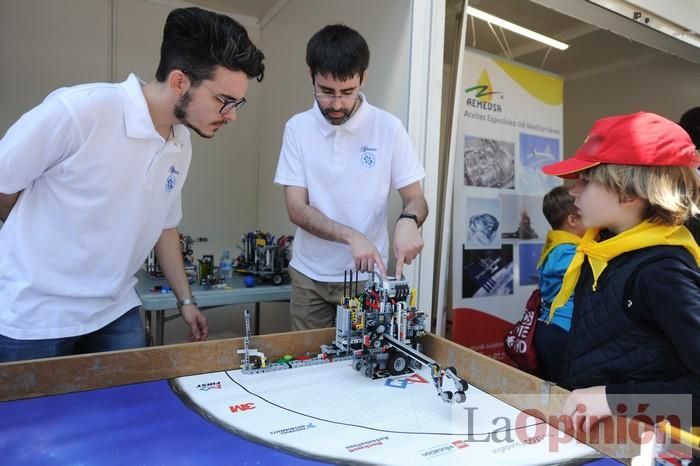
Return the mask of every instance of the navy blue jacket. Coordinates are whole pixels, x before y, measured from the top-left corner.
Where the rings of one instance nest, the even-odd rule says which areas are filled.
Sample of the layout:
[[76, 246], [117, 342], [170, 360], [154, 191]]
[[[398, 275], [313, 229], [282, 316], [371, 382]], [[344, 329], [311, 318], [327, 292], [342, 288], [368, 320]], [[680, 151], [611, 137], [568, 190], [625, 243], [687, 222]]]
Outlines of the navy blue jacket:
[[620, 255], [611, 261], [599, 278], [596, 292], [592, 290], [593, 276], [586, 260], [575, 292], [574, 310], [571, 331], [560, 378], [562, 385], [570, 389], [604, 385], [613, 414], [619, 400], [623, 400], [625, 395], [674, 394], [690, 394], [693, 398], [693, 425], [700, 425], [700, 272], [693, 257], [685, 248], [670, 246], [655, 246]]

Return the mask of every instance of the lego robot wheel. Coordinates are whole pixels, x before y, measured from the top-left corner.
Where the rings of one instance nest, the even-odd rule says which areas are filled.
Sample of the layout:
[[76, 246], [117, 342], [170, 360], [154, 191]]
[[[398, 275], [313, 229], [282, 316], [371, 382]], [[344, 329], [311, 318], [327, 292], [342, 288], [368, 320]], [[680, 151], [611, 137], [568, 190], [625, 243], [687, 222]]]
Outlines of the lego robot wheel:
[[459, 379], [459, 381], [455, 383], [456, 388], [461, 392], [465, 392], [467, 391], [469, 386], [467, 382], [463, 379]]
[[353, 367], [356, 371], [360, 371], [362, 367], [362, 360], [360, 359], [356, 359], [353, 363]]
[[369, 364], [365, 364], [363, 368], [362, 372], [365, 377], [367, 377], [371, 378], [372, 374], [372, 366]]
[[385, 329], [385, 326], [383, 325], [379, 325], [375, 330], [375, 331], [377, 334], [381, 334], [384, 333]]
[[452, 366], [445, 368], [445, 372], [450, 372], [454, 375], [456, 376], [457, 374], [457, 370]]
[[389, 357], [388, 364], [389, 370], [392, 375], [399, 375], [405, 373], [409, 366], [409, 362], [406, 357], [406, 356], [401, 353], [395, 352]]
[[441, 394], [442, 399], [447, 402], [449, 402], [452, 400], [453, 394], [451, 391], [443, 391]]
[[379, 349], [382, 345], [382, 341], [378, 339], [373, 341], [372, 340], [372, 344], [374, 348]]
[[464, 392], [460, 391], [459, 391], [454, 394], [454, 401], [457, 403], [462, 403], [466, 400], [466, 396]]
[[272, 277], [272, 283], [277, 286], [281, 285], [283, 283], [283, 279], [282, 275], [278, 274], [274, 274]]

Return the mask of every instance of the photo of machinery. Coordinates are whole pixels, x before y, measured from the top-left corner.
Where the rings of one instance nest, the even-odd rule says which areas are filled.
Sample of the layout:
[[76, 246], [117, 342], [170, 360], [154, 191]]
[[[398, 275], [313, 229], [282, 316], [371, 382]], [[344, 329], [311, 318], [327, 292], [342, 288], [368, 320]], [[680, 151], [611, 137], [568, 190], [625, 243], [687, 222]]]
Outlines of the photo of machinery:
[[483, 250], [463, 250], [463, 266], [462, 297], [465, 298], [507, 295], [513, 294], [513, 245], [504, 244], [501, 249]]
[[464, 186], [470, 186], [513, 189], [515, 185], [514, 143], [470, 136], [464, 136]]

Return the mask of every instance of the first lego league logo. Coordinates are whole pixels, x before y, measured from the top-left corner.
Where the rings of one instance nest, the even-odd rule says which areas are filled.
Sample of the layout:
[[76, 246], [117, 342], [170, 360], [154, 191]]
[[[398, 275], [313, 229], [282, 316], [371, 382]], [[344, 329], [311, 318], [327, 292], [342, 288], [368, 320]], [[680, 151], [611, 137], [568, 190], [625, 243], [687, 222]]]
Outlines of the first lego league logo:
[[385, 386], [389, 387], [402, 389], [406, 389], [409, 384], [422, 383], [424, 384], [429, 382], [423, 377], [419, 373], [414, 373], [407, 376], [403, 376], [399, 378], [387, 378], [385, 382]]

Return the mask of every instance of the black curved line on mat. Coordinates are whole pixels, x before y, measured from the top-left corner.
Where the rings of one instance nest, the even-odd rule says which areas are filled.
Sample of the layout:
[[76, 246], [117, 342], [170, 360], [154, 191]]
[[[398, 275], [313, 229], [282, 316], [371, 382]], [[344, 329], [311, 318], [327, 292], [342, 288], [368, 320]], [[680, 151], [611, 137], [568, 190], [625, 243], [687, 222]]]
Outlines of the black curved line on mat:
[[[507, 429], [503, 428], [486, 433], [456, 433], [434, 432], [424, 432], [404, 431], [390, 430], [337, 421], [330, 420], [318, 417], [291, 409], [273, 402], [249, 390], [244, 386], [235, 380], [229, 375], [228, 371], [224, 371], [227, 377], [234, 383], [250, 394], [264, 401], [269, 404], [292, 413], [293, 413], [320, 421], [334, 424], [370, 430], [378, 432], [399, 434], [416, 435], [433, 435], [456, 436], [481, 436], [517, 430], [521, 428], [544, 424], [546, 422], [542, 421], [524, 426]], [[470, 441], [468, 437], [466, 440]], [[471, 441], [478, 441], [473, 439]]]

